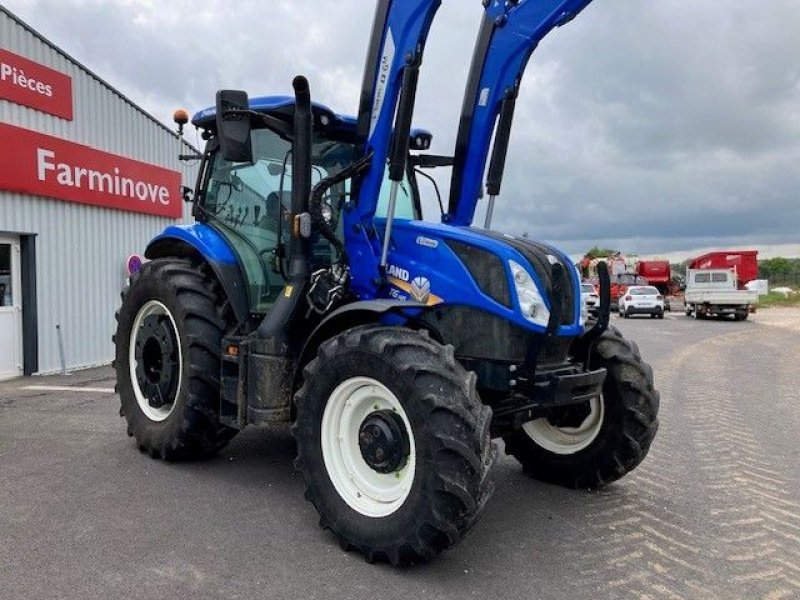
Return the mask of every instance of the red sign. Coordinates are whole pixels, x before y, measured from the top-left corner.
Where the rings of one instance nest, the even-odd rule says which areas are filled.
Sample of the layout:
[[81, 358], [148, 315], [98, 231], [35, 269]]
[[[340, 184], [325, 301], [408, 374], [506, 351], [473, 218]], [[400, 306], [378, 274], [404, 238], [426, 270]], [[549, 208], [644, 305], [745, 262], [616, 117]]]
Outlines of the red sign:
[[181, 176], [179, 172], [103, 152], [86, 146], [0, 122], [0, 189], [48, 197], [57, 199], [179, 219], [182, 215]]
[[72, 81], [71, 77], [0, 48], [0, 98], [69, 120], [73, 120]]

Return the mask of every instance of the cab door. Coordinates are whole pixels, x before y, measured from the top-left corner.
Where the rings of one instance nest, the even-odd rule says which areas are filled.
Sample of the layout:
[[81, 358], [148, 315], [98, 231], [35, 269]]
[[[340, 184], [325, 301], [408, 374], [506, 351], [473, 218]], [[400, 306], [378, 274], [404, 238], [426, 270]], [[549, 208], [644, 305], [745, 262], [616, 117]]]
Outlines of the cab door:
[[220, 152], [214, 153], [203, 199], [203, 209], [208, 222], [228, 241], [238, 257], [246, 281], [250, 313], [262, 315], [268, 312], [284, 284], [275, 255], [279, 246], [288, 243], [285, 219], [289, 211], [291, 188], [291, 173], [285, 171], [286, 158], [291, 146], [270, 130], [253, 130], [253, 163], [236, 163], [225, 160]]

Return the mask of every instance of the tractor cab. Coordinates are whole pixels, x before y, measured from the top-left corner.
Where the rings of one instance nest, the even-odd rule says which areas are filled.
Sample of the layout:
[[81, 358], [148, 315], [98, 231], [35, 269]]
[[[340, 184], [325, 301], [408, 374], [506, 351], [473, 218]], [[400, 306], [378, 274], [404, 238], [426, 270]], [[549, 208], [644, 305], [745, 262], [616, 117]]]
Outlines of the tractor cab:
[[[227, 156], [220, 142], [216, 106], [195, 113], [191, 123], [202, 130], [206, 145], [196, 185], [194, 215], [197, 220], [210, 226], [230, 245], [245, 270], [249, 312], [255, 316], [267, 313], [287, 281], [291, 227], [292, 164], [294, 97], [266, 96], [248, 100], [248, 143], [239, 156]], [[314, 103], [312, 107], [313, 131], [311, 154], [312, 170], [312, 187], [339, 174], [354, 161], [358, 149], [355, 118], [337, 114], [322, 104]], [[323, 197], [322, 215], [341, 242], [345, 242], [341, 214], [353, 200], [352, 177], [331, 185]], [[420, 199], [410, 160], [409, 166], [399, 188], [396, 205], [397, 218], [421, 219]], [[310, 258], [312, 271], [329, 268], [336, 255], [336, 249], [326, 240], [315, 235]], [[413, 129], [408, 146], [413, 150], [424, 150], [430, 146], [431, 134], [423, 129]], [[377, 205], [376, 217], [386, 216], [389, 185], [384, 185]]]

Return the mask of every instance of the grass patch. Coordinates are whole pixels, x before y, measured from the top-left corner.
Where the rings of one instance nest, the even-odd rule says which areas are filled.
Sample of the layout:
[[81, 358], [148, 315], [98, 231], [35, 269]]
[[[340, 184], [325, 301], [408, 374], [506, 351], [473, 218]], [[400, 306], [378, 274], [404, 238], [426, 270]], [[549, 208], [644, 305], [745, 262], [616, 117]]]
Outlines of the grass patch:
[[800, 306], [800, 293], [789, 294], [788, 296], [778, 293], [770, 292], [769, 294], [759, 297], [758, 308], [781, 307], [787, 307]]

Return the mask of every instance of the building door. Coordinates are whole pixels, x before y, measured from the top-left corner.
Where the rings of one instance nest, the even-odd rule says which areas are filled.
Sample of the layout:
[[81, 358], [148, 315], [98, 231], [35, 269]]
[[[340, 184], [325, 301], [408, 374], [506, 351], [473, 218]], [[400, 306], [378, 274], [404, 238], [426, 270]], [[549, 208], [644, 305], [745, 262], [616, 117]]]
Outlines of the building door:
[[0, 379], [6, 379], [22, 375], [22, 296], [20, 270], [20, 245], [18, 237], [11, 237], [0, 234]]

